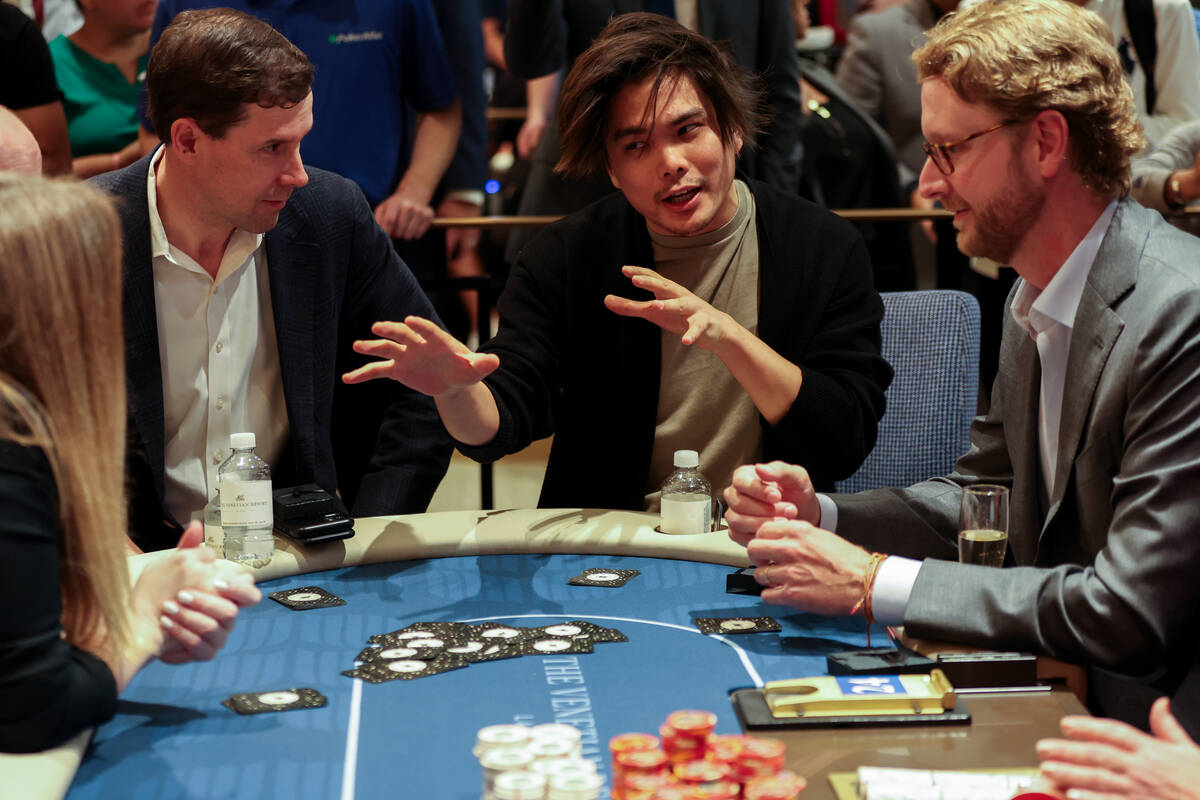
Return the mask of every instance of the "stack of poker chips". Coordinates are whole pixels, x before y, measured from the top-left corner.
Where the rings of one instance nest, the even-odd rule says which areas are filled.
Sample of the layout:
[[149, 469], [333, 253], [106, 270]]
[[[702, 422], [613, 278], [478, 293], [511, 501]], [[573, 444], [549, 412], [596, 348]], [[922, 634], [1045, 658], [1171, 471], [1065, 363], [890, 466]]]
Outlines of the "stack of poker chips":
[[611, 740], [614, 800], [793, 800], [806, 785], [802, 778], [784, 768], [785, 746], [776, 740], [744, 736], [713, 736], [717, 716], [706, 711], [678, 711], [671, 713], [659, 730], [659, 737], [642, 733], [621, 734]]
[[603, 779], [598, 775], [594, 764], [582, 758], [579, 729], [569, 725], [551, 723], [531, 727], [522, 725], [494, 725], [480, 729], [473, 753], [479, 759], [483, 772], [483, 800], [597, 800], [603, 786]]

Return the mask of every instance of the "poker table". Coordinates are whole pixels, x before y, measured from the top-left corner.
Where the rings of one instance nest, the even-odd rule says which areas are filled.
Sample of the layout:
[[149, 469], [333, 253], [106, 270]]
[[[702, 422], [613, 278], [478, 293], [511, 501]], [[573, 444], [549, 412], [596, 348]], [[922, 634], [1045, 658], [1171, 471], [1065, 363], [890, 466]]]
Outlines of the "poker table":
[[[829, 618], [764, 604], [755, 596], [726, 594], [725, 580], [732, 568], [748, 564], [745, 552], [722, 533], [677, 537], [656, 532], [656, 514], [568, 509], [453, 512], [357, 520], [355, 538], [305, 549], [283, 542], [271, 563], [256, 572], [264, 593], [316, 586], [345, 600], [345, 605], [297, 611], [269, 599], [243, 612], [223, 651], [212, 662], [175, 666], [153, 663], [139, 673], [121, 697], [117, 716], [97, 730], [86, 752], [83, 737], [56, 751], [19, 761], [45, 779], [38, 795], [90, 798], [477, 798], [482, 772], [471, 751], [479, 728], [500, 723], [568, 723], [581, 730], [584, 753], [609, 777], [608, 739], [626, 731], [655, 732], [670, 711], [688, 708], [716, 712], [718, 733], [741, 732], [728, 698], [731, 691], [773, 680], [826, 674], [826, 654], [867, 645], [861, 618]], [[976, 696], [966, 700], [974, 720], [968, 725], [771, 732], [788, 743], [789, 766], [810, 779], [804, 797], [833, 797], [823, 774], [864, 764], [944, 768], [1033, 766], [1033, 741], [1054, 732], [1060, 715], [1083, 711], [1071, 695], [1056, 691], [1032, 695]], [[481, 663], [416, 679], [373, 684], [345, 676], [371, 637], [422, 621], [492, 623], [532, 628], [579, 620], [619, 630], [628, 641], [596, 643], [591, 653], [538, 654]], [[323, 707], [241, 716], [221, 704], [233, 693], [312, 688], [328, 699]], [[702, 635], [696, 618], [772, 617], [781, 632]], [[571, 585], [568, 581], [591, 567], [639, 571], [622, 587]], [[157, 555], [149, 554], [130, 559], [134, 571]], [[11, 763], [0, 762], [0, 772], [15, 776]]]

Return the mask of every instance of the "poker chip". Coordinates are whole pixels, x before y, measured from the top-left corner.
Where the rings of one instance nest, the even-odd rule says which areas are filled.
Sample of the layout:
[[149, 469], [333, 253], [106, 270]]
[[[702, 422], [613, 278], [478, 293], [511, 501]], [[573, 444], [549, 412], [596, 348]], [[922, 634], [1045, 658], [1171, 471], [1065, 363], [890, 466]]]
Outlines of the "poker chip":
[[794, 772], [785, 770], [773, 776], [753, 779], [746, 784], [743, 789], [743, 800], [793, 800], [800, 795], [806, 785], [806, 781]]
[[742, 737], [725, 735], [713, 737], [710, 741], [706, 755], [709, 759], [729, 764], [735, 763], [742, 750]]
[[683, 710], [669, 713], [665, 724], [678, 733], [689, 737], [706, 737], [713, 732], [717, 723], [717, 718], [715, 714], [705, 711]]
[[546, 739], [566, 741], [572, 745], [578, 744], [581, 740], [581, 731], [576, 727], [571, 725], [559, 723], [546, 723], [534, 726], [530, 729], [531, 737], [537, 739]]
[[746, 736], [742, 738], [742, 748], [741, 759], [766, 761], [783, 757], [785, 753], [785, 745], [780, 740]]
[[684, 795], [689, 800], [733, 800], [738, 797], [742, 786], [735, 781], [716, 781], [702, 784], [687, 784], [683, 785]]
[[660, 743], [658, 738], [650, 734], [640, 733], [625, 733], [613, 737], [609, 742], [609, 748], [614, 756], [622, 752], [657, 749]]
[[553, 759], [534, 761], [529, 767], [530, 771], [546, 775], [548, 778], [560, 775], [581, 775], [596, 774], [596, 766], [594, 762], [580, 758], [566, 758], [564, 759]]
[[656, 790], [663, 786], [672, 785], [672, 779], [667, 773], [661, 773], [642, 774], [636, 773], [623, 776], [622, 783], [624, 800], [648, 800]]
[[524, 749], [515, 747], [497, 749], [486, 752], [480, 757], [480, 762], [485, 771], [489, 770], [498, 774], [503, 772], [526, 769], [533, 761], [533, 756]]
[[531, 739], [531, 730], [528, 726], [512, 724], [497, 725], [487, 726], [479, 730], [473, 754], [480, 758], [484, 753], [500, 748], [511, 748], [523, 746]]
[[574, 754], [576, 747], [572, 742], [563, 739], [545, 738], [534, 738], [524, 747], [532, 756], [534, 760], [548, 760], [565, 758]]
[[492, 791], [497, 800], [544, 800], [546, 792], [547, 782], [545, 776], [526, 771], [507, 771], [496, 776], [492, 787]]
[[676, 764], [673, 769], [673, 774], [675, 778], [684, 783], [708, 783], [725, 780], [730, 774], [731, 770], [729, 765], [720, 762], [707, 760], [697, 760]]
[[595, 800], [599, 796], [604, 784], [603, 778], [594, 772], [589, 774], [573, 775], [554, 775], [549, 777], [546, 800]]

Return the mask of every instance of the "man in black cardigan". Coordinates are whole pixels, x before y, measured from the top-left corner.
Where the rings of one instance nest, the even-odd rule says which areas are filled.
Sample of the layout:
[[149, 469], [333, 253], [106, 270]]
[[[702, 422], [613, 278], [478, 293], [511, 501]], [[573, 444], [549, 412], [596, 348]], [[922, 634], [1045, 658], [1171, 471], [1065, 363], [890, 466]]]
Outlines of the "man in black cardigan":
[[[357, 343], [356, 351], [382, 358], [345, 376], [351, 383], [387, 376], [432, 396], [460, 450], [481, 461], [500, 457], [546, 435], [555, 434], [540, 505], [654, 509], [675, 448], [700, 450], [702, 467], [716, 485], [727, 478], [744, 453], [804, 463], [820, 487], [853, 473], [873, 446], [891, 370], [879, 354], [882, 305], [872, 286], [869, 260], [857, 232], [829, 212], [755, 182], [734, 180], [736, 154], [758, 127], [749, 80], [724, 52], [672, 21], [652, 14], [628, 14], [616, 18], [575, 63], [564, 84], [559, 113], [563, 157], [558, 169], [571, 174], [606, 173], [621, 191], [548, 227], [521, 253], [499, 304], [501, 321], [498, 335], [475, 354], [422, 318], [380, 323], [372, 328], [381, 339]], [[640, 299], [626, 300], [631, 282]]]

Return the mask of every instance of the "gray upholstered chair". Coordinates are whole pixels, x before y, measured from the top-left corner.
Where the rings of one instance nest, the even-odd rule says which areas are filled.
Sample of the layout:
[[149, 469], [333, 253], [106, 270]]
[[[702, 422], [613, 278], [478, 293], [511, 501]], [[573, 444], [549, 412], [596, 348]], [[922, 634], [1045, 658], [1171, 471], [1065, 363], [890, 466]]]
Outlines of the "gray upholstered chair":
[[883, 487], [902, 487], [932, 477], [949, 473], [956, 459], [967, 451], [969, 427], [977, 408], [980, 335], [980, 310], [973, 296], [957, 291], [937, 290], [883, 293], [882, 354], [894, 369], [895, 377], [886, 393], [887, 405], [874, 448], [856, 474], [836, 484], [837, 492], [852, 492]]

